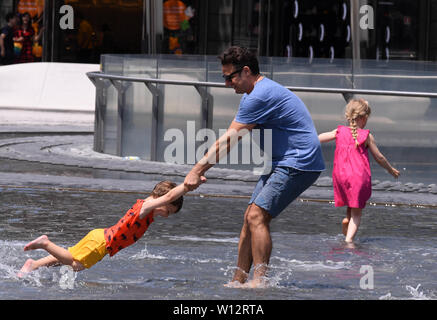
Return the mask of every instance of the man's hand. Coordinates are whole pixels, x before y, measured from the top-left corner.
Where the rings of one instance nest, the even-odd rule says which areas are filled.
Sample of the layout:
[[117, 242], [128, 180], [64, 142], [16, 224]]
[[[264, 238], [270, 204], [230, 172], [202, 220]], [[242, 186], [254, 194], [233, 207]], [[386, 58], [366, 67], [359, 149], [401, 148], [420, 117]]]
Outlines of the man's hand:
[[198, 188], [200, 185], [201, 184], [207, 181], [207, 179], [203, 176], [199, 175], [196, 173], [192, 171], [190, 171], [185, 178], [184, 182], [184, 186], [190, 191], [192, 191]]

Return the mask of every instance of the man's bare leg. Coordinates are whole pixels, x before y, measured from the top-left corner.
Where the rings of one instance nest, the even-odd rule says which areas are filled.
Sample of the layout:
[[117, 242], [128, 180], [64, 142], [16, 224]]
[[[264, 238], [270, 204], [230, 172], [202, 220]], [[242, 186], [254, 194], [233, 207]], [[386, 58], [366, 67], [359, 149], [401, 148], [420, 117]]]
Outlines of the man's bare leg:
[[249, 226], [251, 237], [251, 244], [254, 269], [254, 274], [252, 284], [251, 286], [258, 286], [262, 284], [267, 272], [272, 249], [272, 242], [269, 225], [272, 218], [268, 212], [254, 204], [252, 204], [247, 215], [247, 219]]
[[252, 265], [253, 258], [252, 257], [251, 238], [250, 229], [247, 220], [247, 215], [251, 206], [249, 205], [245, 212], [243, 225], [241, 230], [238, 248], [238, 254], [237, 269], [234, 274], [232, 282], [237, 281], [241, 283], [245, 283], [249, 275], [250, 269]]

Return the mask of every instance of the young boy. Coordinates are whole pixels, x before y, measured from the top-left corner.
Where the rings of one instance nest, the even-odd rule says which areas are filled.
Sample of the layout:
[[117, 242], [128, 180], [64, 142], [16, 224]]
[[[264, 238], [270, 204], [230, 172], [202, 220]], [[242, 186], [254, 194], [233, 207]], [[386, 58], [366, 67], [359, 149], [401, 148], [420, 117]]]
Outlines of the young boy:
[[71, 266], [74, 271], [80, 271], [86, 268], [90, 268], [99, 261], [107, 254], [112, 256], [122, 249], [136, 242], [145, 232], [156, 216], [161, 216], [167, 218], [169, 215], [177, 213], [181, 208], [183, 203], [183, 196], [188, 190], [183, 184], [177, 185], [169, 181], [162, 181], [155, 186], [150, 196], [145, 199], [138, 199], [131, 209], [114, 226], [104, 229], [95, 229], [91, 231], [80, 241], [74, 246], [67, 249], [58, 246], [49, 240], [47, 236], [43, 235], [32, 241], [24, 247], [24, 251], [39, 249], [45, 249], [50, 255], [44, 258], [38, 260], [28, 259], [21, 269], [19, 275], [32, 271], [42, 266], [49, 266], [62, 264]]

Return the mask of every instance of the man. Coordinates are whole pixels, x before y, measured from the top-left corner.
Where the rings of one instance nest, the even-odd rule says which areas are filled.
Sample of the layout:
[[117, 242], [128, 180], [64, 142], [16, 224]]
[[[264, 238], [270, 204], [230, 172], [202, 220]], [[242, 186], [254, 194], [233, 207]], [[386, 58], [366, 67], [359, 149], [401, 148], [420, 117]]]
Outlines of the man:
[[18, 18], [15, 14], [11, 12], [6, 15], [7, 25], [1, 29], [0, 36], [0, 64], [6, 65], [14, 63], [14, 43], [13, 39], [14, 35], [14, 29], [18, 22]]
[[236, 93], [244, 93], [236, 116], [223, 136], [209, 149], [207, 153], [192, 169], [186, 176], [184, 183], [191, 190], [198, 187], [205, 172], [230, 151], [230, 141], [238, 140], [240, 131], [256, 128], [261, 130], [270, 129], [272, 136], [272, 167], [271, 172], [260, 177], [244, 215], [244, 221], [239, 240], [237, 269], [232, 281], [246, 283], [252, 263], [254, 267], [254, 279], [247, 285], [260, 287], [266, 274], [272, 248], [272, 243], [269, 226], [271, 221], [304, 191], [314, 183], [325, 168], [319, 140], [311, 117], [303, 102], [286, 88], [260, 74], [257, 57], [243, 47], [231, 47], [220, 56], [223, 75], [226, 85], [233, 88]]

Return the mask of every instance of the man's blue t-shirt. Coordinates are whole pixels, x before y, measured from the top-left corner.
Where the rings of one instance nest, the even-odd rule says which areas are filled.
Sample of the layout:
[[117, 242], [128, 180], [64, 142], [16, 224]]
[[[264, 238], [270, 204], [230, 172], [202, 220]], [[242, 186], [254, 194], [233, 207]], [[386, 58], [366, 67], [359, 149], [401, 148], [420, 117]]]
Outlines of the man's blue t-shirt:
[[321, 147], [315, 127], [309, 112], [303, 102], [294, 94], [289, 90], [277, 83], [265, 77], [256, 83], [254, 88], [250, 94], [244, 94], [241, 100], [235, 121], [244, 124], [257, 124], [256, 129], [261, 129], [261, 135], [264, 129], [272, 129], [272, 166], [284, 166], [306, 171], [323, 171], [325, 168]]

